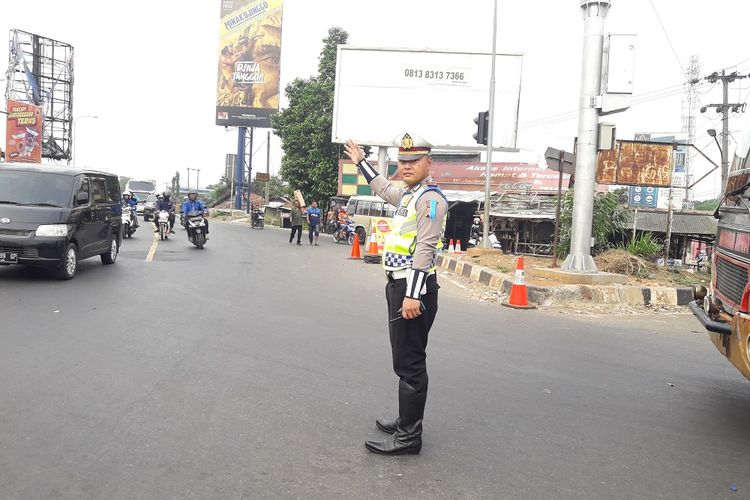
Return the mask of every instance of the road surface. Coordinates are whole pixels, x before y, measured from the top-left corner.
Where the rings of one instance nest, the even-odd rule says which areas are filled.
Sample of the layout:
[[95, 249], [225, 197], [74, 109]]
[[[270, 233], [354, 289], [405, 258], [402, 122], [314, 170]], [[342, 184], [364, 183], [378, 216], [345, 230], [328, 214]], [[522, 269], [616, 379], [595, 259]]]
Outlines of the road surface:
[[382, 273], [377, 266], [348, 260], [349, 249], [322, 235], [320, 247], [288, 245], [288, 232], [270, 228], [254, 232], [245, 225], [212, 223], [211, 239], [203, 252], [189, 245], [181, 228], [172, 240], [158, 243], [147, 263], [154, 241], [144, 225], [124, 246], [115, 266], [102, 266], [97, 259], [84, 261], [75, 280], [66, 283], [20, 268], [0, 268], [0, 497], [9, 499], [352, 498], [664, 498], [685, 499], [750, 498], [750, 385], [719, 355], [690, 315], [577, 317], [546, 311], [518, 311], [472, 300], [446, 276], [441, 279], [440, 309], [427, 352], [430, 381], [422, 455], [415, 457], [383, 457], [366, 452], [363, 441], [381, 436], [374, 426], [374, 418], [395, 416], [397, 381], [391, 372]]

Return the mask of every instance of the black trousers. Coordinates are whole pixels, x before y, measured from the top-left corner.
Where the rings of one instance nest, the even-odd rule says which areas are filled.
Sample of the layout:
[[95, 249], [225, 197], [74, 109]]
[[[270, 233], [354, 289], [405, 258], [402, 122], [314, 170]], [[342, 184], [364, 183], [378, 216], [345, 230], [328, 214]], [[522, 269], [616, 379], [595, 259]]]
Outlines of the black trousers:
[[426, 285], [427, 293], [421, 297], [425, 308], [420, 316], [412, 320], [398, 319], [402, 316], [398, 311], [402, 306], [406, 290], [406, 279], [389, 280], [385, 291], [388, 309], [389, 330], [392, 352], [393, 370], [400, 379], [414, 388], [417, 393], [423, 394], [427, 392], [428, 378], [426, 367], [426, 350], [429, 332], [436, 316], [438, 308], [438, 291], [439, 287], [435, 274], [427, 278]]
[[297, 243], [301, 243], [302, 229], [302, 225], [295, 225], [297, 226], [292, 226], [291, 230], [291, 234], [289, 240], [290, 244], [292, 242], [295, 236], [296, 233], [297, 237]]

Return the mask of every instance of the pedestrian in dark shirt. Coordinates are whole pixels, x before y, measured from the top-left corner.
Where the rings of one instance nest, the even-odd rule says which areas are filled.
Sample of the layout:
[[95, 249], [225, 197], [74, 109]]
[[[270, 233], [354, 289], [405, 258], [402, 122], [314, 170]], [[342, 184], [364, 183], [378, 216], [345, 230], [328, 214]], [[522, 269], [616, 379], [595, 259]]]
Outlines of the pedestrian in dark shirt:
[[320, 228], [321, 212], [319, 208], [316, 201], [312, 201], [310, 209], [309, 207], [306, 212], [308, 221], [309, 229], [309, 241], [311, 245], [318, 246], [318, 240]]
[[293, 203], [293, 207], [290, 214], [291, 232], [289, 240], [289, 244], [293, 242], [295, 234], [297, 238], [297, 245], [301, 245], [301, 240], [303, 221], [304, 216], [302, 211], [300, 207], [300, 204], [296, 199]]

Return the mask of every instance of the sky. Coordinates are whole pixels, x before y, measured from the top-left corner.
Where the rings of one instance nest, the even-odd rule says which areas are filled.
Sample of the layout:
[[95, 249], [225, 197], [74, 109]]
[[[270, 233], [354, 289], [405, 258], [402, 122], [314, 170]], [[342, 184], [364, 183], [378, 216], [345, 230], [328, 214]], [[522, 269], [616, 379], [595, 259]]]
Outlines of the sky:
[[[76, 164], [132, 177], [154, 178], [162, 185], [178, 171], [185, 180], [188, 168], [200, 168], [201, 188], [223, 176], [225, 155], [236, 151], [237, 132], [214, 125], [220, 0], [133, 0], [118, 3], [87, 0], [35, 0], [31, 2], [0, 2], [0, 34], [15, 27], [66, 42], [75, 46], [74, 117], [94, 115], [100, 118], [80, 118], [76, 127]], [[636, 132], [680, 133], [682, 125], [685, 71], [693, 54], [700, 58], [702, 76], [724, 68], [750, 74], [750, 48], [743, 37], [750, 14], [750, 3], [740, 0], [613, 0], [605, 28], [608, 32], [637, 34], [634, 105], [628, 111], [601, 119], [616, 124], [618, 139], [631, 139]], [[492, 48], [492, 0], [469, 0], [461, 3], [435, 0], [326, 1], [286, 0], [284, 7], [280, 84], [315, 74], [322, 41], [331, 26], [345, 28], [351, 45], [441, 49], [487, 52]], [[497, 161], [540, 161], [545, 148], [571, 149], [577, 129], [583, 26], [578, 0], [540, 0], [533, 2], [498, 0], [498, 51], [524, 53], [517, 154], [503, 154]], [[721, 129], [720, 116], [711, 110], [704, 114], [697, 113], [696, 144], [718, 163], [721, 155], [705, 129]], [[694, 199], [709, 199], [719, 193], [719, 171], [694, 187]], [[266, 171], [266, 130], [256, 128], [254, 171]], [[701, 104], [721, 102], [721, 85], [702, 84], [698, 90]], [[750, 78], [731, 86], [730, 101], [745, 102], [750, 94]], [[271, 133], [270, 172], [278, 172], [282, 153], [279, 139]], [[695, 160], [691, 169], [696, 178], [709, 170], [708, 162]], [[738, 137], [742, 119], [733, 114], [730, 124], [733, 137]], [[0, 120], [0, 134], [5, 135], [5, 122]], [[287, 106], [282, 92], [281, 107]]]

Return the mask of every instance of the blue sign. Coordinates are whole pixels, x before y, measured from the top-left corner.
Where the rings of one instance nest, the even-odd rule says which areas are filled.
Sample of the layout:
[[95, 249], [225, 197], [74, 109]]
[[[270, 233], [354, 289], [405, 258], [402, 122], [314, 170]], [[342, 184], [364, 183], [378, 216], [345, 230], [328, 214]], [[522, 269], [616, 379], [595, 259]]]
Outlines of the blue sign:
[[628, 203], [630, 207], [649, 208], [656, 208], [657, 206], [659, 188], [652, 187], [632, 186], [629, 189], [629, 194]]

